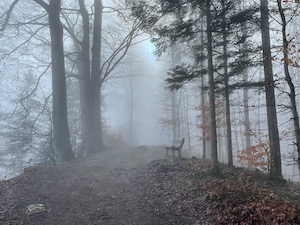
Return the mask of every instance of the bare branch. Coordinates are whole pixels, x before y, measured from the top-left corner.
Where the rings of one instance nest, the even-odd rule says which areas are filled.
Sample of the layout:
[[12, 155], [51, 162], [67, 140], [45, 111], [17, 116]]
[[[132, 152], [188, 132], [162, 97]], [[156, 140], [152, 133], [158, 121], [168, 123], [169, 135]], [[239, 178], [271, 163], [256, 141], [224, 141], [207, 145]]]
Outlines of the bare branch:
[[44, 13], [28, 21], [24, 21], [24, 22], [19, 21], [16, 23], [9, 23], [10, 26], [15, 26], [30, 25], [42, 25], [44, 26], [49, 25], [47, 21], [47, 23], [43, 22], [37, 22], [37, 21], [46, 17], [47, 16], [49, 15], [46, 13]]
[[[130, 48], [134, 32], [133, 30], [122, 42], [118, 48], [119, 49], [116, 49], [106, 62], [104, 62], [101, 68], [103, 72], [103, 70], [105, 65], [107, 64], [107, 66], [103, 76], [101, 80], [101, 84], [102, 83], [106, 80], [109, 75], [116, 67], [119, 63], [125, 56], [128, 51], [129, 47]], [[114, 62], [114, 59], [119, 55], [120, 55], [118, 59]]]
[[5, 15], [5, 17], [2, 27], [0, 28], [0, 32], [3, 32], [5, 29], [9, 21], [9, 20], [11, 13], [13, 10], [15, 6], [19, 1], [20, 0], [14, 0], [14, 1], [9, 8], [7, 12], [2, 15], [0, 19], [2, 19]]
[[1, 58], [2, 59], [6, 58], [5, 57], [10, 55], [26, 44], [30, 42], [29, 41], [33, 38], [35, 38], [35, 36], [40, 30], [44, 28], [45, 27], [41, 27], [34, 32], [33, 33], [29, 38], [20, 44], [9, 52], [2, 55]]
[[49, 5], [42, 0], [32, 0], [35, 2], [45, 9], [47, 11], [49, 11]]
[[45, 70], [43, 72], [38, 78], [37, 83], [36, 83], [34, 88], [28, 95], [24, 97], [19, 100], [20, 103], [25, 110], [26, 106], [24, 106], [23, 101], [33, 95], [37, 89], [41, 79], [46, 73], [51, 66], [51, 63], [49, 63]]
[[69, 24], [67, 25], [69, 26], [67, 26], [63, 24], [62, 25], [63, 29], [66, 30], [69, 35], [70, 35], [74, 42], [79, 43], [77, 44], [81, 44], [80, 40], [77, 39], [79, 38], [77, 38], [75, 33], [74, 30], [75, 29], [71, 29]]
[[101, 69], [101, 74], [102, 72], [103, 76], [101, 79], [101, 84], [107, 80], [112, 71], [116, 68], [121, 61], [126, 55], [130, 47], [134, 45], [133, 40], [139, 36], [140, 28], [144, 21], [140, 21], [133, 25], [133, 26], [131, 30], [114, 51], [110, 57], [102, 64]]

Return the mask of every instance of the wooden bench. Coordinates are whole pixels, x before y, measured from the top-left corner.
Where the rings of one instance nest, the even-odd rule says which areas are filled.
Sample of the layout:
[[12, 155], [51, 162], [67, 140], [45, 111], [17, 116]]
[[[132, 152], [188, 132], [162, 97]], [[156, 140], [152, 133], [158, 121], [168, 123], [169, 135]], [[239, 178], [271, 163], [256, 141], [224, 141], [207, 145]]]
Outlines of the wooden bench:
[[165, 147], [167, 155], [168, 157], [169, 153], [169, 150], [173, 151], [172, 152], [172, 158], [174, 158], [175, 152], [176, 150], [178, 153], [178, 157], [181, 158], [181, 153], [183, 145], [185, 141], [184, 137], [183, 139], [179, 140], [173, 140], [172, 145], [170, 146]]

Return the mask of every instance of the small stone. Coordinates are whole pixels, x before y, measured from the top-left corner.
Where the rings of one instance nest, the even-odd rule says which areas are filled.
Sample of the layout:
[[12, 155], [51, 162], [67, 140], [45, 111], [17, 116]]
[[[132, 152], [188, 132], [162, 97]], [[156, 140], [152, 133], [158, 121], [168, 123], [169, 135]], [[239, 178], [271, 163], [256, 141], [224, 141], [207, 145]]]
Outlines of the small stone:
[[28, 205], [26, 208], [26, 213], [27, 215], [31, 215], [43, 212], [47, 211], [46, 210], [45, 206], [42, 204], [31, 204], [33, 205]]

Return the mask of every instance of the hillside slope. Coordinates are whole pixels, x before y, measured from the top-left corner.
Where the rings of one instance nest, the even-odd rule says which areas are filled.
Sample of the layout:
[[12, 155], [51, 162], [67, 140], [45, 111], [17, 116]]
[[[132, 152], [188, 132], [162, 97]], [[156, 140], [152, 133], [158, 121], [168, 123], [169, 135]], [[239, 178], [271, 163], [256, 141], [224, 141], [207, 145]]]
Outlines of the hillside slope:
[[[136, 225], [207, 224], [300, 224], [299, 188], [283, 184], [278, 184], [267, 181], [264, 175], [239, 169], [231, 169], [223, 167], [224, 179], [218, 180], [211, 177], [209, 171], [211, 166], [209, 161], [194, 159], [182, 160], [166, 158], [164, 148], [142, 146], [138, 148], [116, 149], [102, 152], [89, 158], [79, 160], [53, 167], [36, 167], [28, 169], [21, 176], [0, 183], [0, 224], [61, 225], [92, 225], [96, 224], [113, 225]], [[40, 203], [44, 207], [39, 213], [28, 213], [27, 206]]]

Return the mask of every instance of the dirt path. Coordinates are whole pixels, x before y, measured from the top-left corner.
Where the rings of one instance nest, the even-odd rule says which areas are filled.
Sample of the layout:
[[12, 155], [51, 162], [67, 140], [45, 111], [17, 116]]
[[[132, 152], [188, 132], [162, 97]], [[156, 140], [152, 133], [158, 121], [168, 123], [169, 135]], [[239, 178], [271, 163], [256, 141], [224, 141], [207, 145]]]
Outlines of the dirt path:
[[[289, 185], [285, 183], [271, 182], [263, 173], [220, 165], [224, 178], [216, 179], [211, 176], [211, 162], [207, 160], [195, 159], [165, 159], [165, 153], [162, 148], [154, 147], [150, 148], [143, 147], [139, 148], [128, 148], [118, 149], [102, 152], [92, 157], [53, 167], [39, 167], [30, 169], [20, 176], [10, 180], [0, 182], [0, 225], [7, 225], [103, 225], [182, 225], [253, 224], [281, 224], [285, 225], [300, 224], [299, 210], [300, 190], [297, 186]], [[31, 215], [26, 214], [27, 205], [42, 203], [46, 211]], [[163, 159], [152, 162], [156, 159]]]
[[[153, 160], [165, 158], [165, 153], [162, 148], [156, 147], [142, 147], [136, 148], [117, 149], [102, 152], [87, 159], [75, 161], [71, 163], [54, 167], [39, 168], [31, 169], [19, 177], [10, 180], [7, 184], [7, 190], [2, 184], [1, 195], [7, 196], [2, 200], [0, 214], [0, 224], [41, 224], [46, 225], [50, 224], [61, 225], [90, 225], [95, 224], [116, 225], [127, 224], [125, 225], [169, 224], [166, 219], [161, 217], [156, 214], [154, 209], [147, 206], [145, 197], [143, 191], [147, 182], [139, 171]], [[26, 205], [42, 203], [46, 207], [46, 212], [33, 215], [26, 215]], [[2, 206], [10, 201], [10, 205]]]

